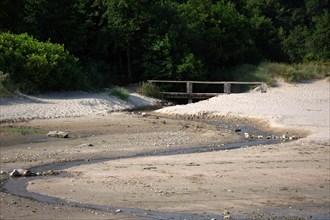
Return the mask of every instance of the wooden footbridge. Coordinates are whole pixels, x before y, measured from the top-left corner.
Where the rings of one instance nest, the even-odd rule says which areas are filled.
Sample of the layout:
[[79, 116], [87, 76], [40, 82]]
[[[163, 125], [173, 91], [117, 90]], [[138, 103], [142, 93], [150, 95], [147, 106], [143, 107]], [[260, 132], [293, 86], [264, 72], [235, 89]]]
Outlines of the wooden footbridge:
[[[186, 92], [161, 92], [164, 94], [165, 98], [178, 99], [188, 99], [188, 103], [191, 103], [193, 99], [205, 99], [210, 98], [216, 96], [220, 94], [230, 94], [231, 92], [231, 85], [255, 85], [260, 86], [260, 90], [263, 94], [267, 92], [267, 84], [264, 82], [243, 82], [223, 81], [219, 82], [211, 81], [183, 81], [161, 80], [148, 80], [148, 82], [153, 83], [161, 83], [182, 84], [186, 84]], [[200, 84], [219, 85], [223, 85], [223, 93], [194, 93], [193, 90], [193, 85], [195, 84]]]

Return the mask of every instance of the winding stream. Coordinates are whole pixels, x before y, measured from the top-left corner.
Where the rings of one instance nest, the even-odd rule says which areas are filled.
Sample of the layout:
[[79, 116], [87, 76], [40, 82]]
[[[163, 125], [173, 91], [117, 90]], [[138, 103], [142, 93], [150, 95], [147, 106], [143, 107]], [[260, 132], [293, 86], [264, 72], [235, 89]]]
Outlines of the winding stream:
[[[111, 206], [78, 203], [69, 201], [54, 197], [28, 191], [26, 188], [29, 181], [40, 179], [45, 179], [63, 177], [70, 175], [63, 172], [57, 176], [39, 176], [24, 178], [11, 178], [0, 187], [5, 191], [5, 192], [19, 196], [31, 198], [41, 202], [44, 202], [55, 205], [64, 205], [72, 207], [86, 208], [91, 209], [114, 213], [119, 209], [126, 215], [142, 217], [146, 219], [179, 219], [177, 220], [186, 219], [223, 219], [223, 214], [214, 214], [210, 213], [206, 214], [201, 214], [182, 212], [171, 212], [153, 211], [135, 208], [130, 208]], [[53, 170], [60, 171], [69, 168], [86, 164], [100, 163], [105, 161], [154, 156], [164, 156], [208, 152], [241, 148], [258, 145], [279, 143], [284, 140], [276, 139], [254, 139], [235, 143], [221, 144], [214, 146], [206, 146], [194, 147], [187, 149], [177, 149], [167, 150], [151, 151], [147, 153], [143, 153], [126, 156], [121, 156], [104, 158], [100, 158], [92, 160], [84, 160], [50, 164], [30, 169], [33, 172], [43, 172], [49, 170]], [[258, 135], [269, 136], [270, 134], [261, 131], [250, 125], [240, 125], [241, 130], [237, 133], [243, 136], [245, 132], [257, 134]], [[249, 219], [243, 216], [233, 215], [231, 219]], [[217, 122], [219, 127], [228, 126]], [[320, 219], [327, 219], [320, 216]]]

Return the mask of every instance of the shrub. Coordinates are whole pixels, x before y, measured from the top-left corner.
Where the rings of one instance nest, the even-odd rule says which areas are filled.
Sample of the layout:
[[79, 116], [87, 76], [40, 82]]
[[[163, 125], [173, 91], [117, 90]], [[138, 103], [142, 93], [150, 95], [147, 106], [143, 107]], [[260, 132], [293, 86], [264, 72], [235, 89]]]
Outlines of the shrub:
[[159, 87], [152, 83], [147, 82], [143, 82], [139, 84], [139, 87], [137, 91], [138, 93], [143, 95], [146, 96], [161, 99], [165, 98], [164, 97]]
[[128, 90], [124, 89], [126, 88], [118, 87], [114, 87], [114, 88], [110, 90], [109, 94], [113, 96], [115, 96], [123, 100], [127, 101], [129, 97], [129, 93]]
[[0, 71], [0, 97], [4, 97], [10, 94], [10, 93], [6, 87], [8, 86], [6, 86], [8, 79], [8, 75], [3, 73], [4, 72]]
[[84, 87], [85, 77], [78, 63], [78, 59], [71, 55], [65, 50], [63, 45], [55, 44], [49, 42], [40, 42], [27, 34], [16, 35], [9, 33], [0, 33], [0, 71], [9, 76], [10, 83], [14, 85], [16, 89], [22, 92], [30, 93], [51, 90], [72, 90]]

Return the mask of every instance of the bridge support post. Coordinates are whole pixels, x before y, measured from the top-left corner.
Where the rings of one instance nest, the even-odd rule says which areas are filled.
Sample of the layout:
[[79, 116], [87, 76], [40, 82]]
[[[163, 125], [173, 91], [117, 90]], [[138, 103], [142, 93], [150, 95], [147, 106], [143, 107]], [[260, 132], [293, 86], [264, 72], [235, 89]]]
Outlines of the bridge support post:
[[224, 83], [224, 93], [226, 94], [230, 94], [231, 92], [231, 84], [229, 83]]
[[267, 91], [267, 84], [266, 83], [262, 83], [261, 86], [261, 93], [266, 93]]
[[192, 103], [192, 90], [193, 90], [192, 86], [192, 82], [189, 82], [189, 80], [186, 84], [187, 92], [188, 99], [188, 103]]

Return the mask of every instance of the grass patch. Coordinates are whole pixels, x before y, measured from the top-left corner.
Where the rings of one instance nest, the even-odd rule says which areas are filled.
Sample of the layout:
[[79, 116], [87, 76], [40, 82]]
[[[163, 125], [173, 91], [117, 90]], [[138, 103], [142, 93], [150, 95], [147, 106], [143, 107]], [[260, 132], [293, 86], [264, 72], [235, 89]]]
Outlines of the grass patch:
[[264, 63], [260, 65], [263, 65], [268, 70], [269, 74], [273, 76], [274, 77], [278, 77], [282, 78], [287, 82], [300, 82], [304, 80], [322, 79], [323, 78], [330, 77], [330, 63], [316, 63], [298, 64], [294, 64], [272, 63]]
[[225, 71], [225, 75], [232, 77], [234, 81], [259, 81], [266, 82], [270, 86], [274, 86], [275, 82], [275, 78], [281, 78], [285, 81], [290, 83], [295, 82], [300, 82], [306, 80], [321, 79], [325, 78], [330, 77], [330, 63], [316, 63], [296, 64], [274, 63], [270, 63], [266, 62], [258, 65], [245, 64], [226, 70]]
[[140, 82], [137, 92], [142, 95], [154, 98], [163, 99], [164, 97], [162, 93], [160, 88], [154, 84], [149, 82], [142, 82], [141, 84]]
[[110, 95], [115, 96], [125, 101], [127, 101], [129, 97], [129, 93], [128, 90], [124, 89], [126, 88], [119, 87], [115, 87], [113, 88], [109, 91], [109, 93]]
[[2, 129], [1, 128], [3, 134], [16, 135], [25, 135], [38, 134], [42, 134], [45, 132], [39, 129], [26, 127], [7, 127]]

